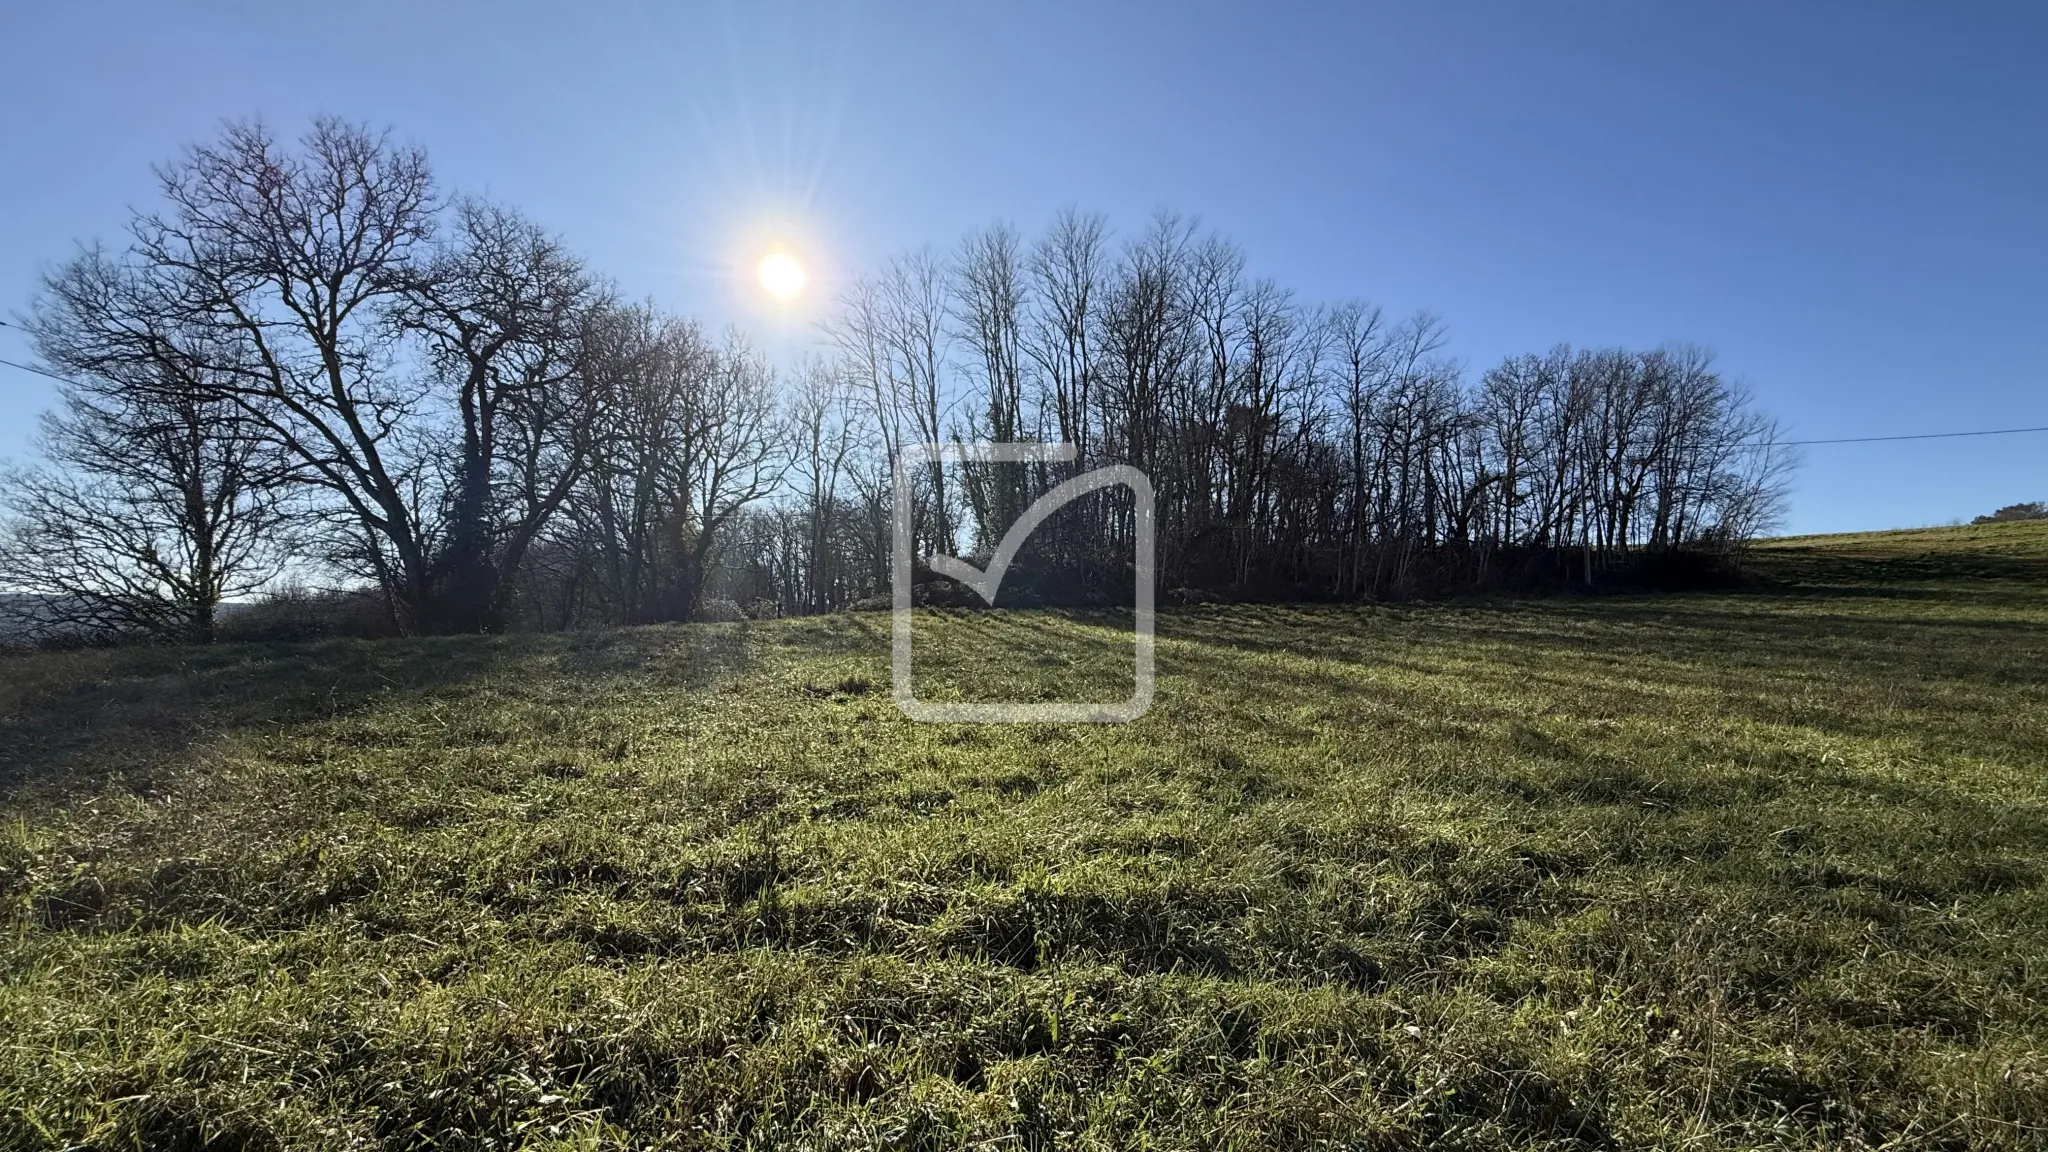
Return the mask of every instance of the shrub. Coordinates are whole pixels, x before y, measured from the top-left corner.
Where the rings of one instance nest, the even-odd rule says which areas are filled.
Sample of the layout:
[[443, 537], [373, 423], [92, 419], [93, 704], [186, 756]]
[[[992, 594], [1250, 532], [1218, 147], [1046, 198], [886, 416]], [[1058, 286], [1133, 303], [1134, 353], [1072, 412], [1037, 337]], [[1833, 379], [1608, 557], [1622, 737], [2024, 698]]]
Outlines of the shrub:
[[314, 589], [292, 585], [249, 602], [222, 606], [217, 627], [219, 639], [250, 641], [294, 641], [332, 637], [372, 638], [394, 636], [397, 631], [380, 593], [365, 589]]
[[2048, 503], [2036, 501], [2018, 503], [2001, 508], [1989, 515], [1975, 517], [1972, 523], [1977, 524], [2048, 519]]
[[724, 597], [705, 598], [695, 616], [695, 621], [709, 623], [732, 623], [747, 620], [746, 614], [734, 600]]

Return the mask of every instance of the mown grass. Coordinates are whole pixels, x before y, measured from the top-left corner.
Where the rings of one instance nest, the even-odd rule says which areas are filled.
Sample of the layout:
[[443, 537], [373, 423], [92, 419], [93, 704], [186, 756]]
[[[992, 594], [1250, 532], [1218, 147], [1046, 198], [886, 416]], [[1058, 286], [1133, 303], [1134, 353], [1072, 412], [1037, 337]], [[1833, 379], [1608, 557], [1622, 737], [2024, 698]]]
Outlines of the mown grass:
[[[1156, 707], [1128, 727], [914, 725], [889, 703], [886, 615], [545, 636], [34, 655], [0, 661], [0, 950], [0, 1145], [9, 1148], [1627, 1148], [2042, 1147], [2048, 1124], [2048, 531], [2010, 524], [1969, 536], [1781, 541], [1757, 553], [1766, 588], [1738, 593], [1389, 608], [1208, 607], [1164, 616]], [[1130, 653], [1114, 616], [935, 612], [919, 620], [920, 691], [938, 696], [1114, 699]]]

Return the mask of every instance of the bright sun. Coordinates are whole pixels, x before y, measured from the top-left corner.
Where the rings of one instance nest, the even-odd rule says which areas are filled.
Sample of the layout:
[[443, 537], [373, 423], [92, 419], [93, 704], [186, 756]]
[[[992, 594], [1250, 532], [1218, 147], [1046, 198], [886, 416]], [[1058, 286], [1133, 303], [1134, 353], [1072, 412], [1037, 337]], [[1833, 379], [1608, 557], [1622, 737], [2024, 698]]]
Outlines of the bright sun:
[[784, 252], [774, 252], [763, 258], [757, 268], [758, 279], [764, 289], [771, 295], [780, 300], [791, 300], [804, 288], [807, 278], [805, 270], [796, 257]]

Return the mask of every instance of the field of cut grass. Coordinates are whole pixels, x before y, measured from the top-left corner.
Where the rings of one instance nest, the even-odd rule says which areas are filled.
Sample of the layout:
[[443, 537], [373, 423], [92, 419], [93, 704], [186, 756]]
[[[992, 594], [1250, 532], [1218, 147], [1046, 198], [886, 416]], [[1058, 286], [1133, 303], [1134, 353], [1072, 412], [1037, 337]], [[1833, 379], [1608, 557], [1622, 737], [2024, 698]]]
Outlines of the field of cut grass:
[[[1740, 592], [1400, 607], [1213, 607], [1162, 616], [1157, 705], [1128, 727], [912, 724], [889, 702], [886, 615], [549, 636], [39, 654], [0, 662], [0, 1149], [987, 1148], [2042, 1148], [2048, 1128], [2048, 524], [1774, 542], [1755, 556], [1765, 586]], [[920, 691], [937, 697], [1112, 698], [1124, 690], [1129, 640], [1113, 616], [937, 612], [919, 617]]]
[[[1762, 572], [1783, 582], [1806, 582], [1825, 587], [1861, 584], [1896, 586], [1959, 578], [1974, 582], [2030, 584], [2048, 579], [2048, 520], [1938, 527], [1882, 532], [1778, 538], [1761, 542], [1756, 548]], [[1974, 584], [1949, 586], [1959, 594], [1984, 590]]]

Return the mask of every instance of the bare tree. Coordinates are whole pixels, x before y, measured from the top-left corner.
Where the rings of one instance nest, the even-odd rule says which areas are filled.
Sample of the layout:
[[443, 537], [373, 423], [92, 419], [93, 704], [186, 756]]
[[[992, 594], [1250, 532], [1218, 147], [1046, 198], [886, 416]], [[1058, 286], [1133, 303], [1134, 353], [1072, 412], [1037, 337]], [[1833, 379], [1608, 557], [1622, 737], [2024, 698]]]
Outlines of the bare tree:
[[1390, 351], [1379, 308], [1351, 301], [1332, 310], [1327, 321], [1335, 362], [1334, 381], [1343, 437], [1342, 456], [1347, 477], [1341, 547], [1334, 587], [1340, 595], [1361, 591], [1371, 528], [1371, 503], [1379, 468], [1378, 439], [1373, 433], [1377, 408], [1388, 385], [1387, 372]]
[[841, 503], [840, 490], [847, 477], [849, 463], [860, 446], [860, 433], [846, 380], [830, 363], [815, 357], [806, 361], [800, 371], [797, 387], [789, 402], [788, 420], [791, 439], [790, 476], [801, 484], [797, 492], [805, 522], [804, 565], [794, 599], [810, 612], [824, 612], [844, 601], [833, 590], [842, 560], [832, 553]]
[[[1059, 442], [1075, 445], [1076, 457], [1064, 470], [1069, 477], [1096, 465], [1100, 436], [1097, 381], [1099, 368], [1101, 311], [1105, 290], [1107, 233], [1103, 217], [1067, 209], [1059, 213], [1050, 229], [1031, 247], [1026, 263], [1029, 282], [1022, 342], [1039, 383], [1038, 411], [1050, 415], [1051, 432]], [[1085, 579], [1086, 560], [1103, 533], [1091, 503], [1052, 523], [1047, 547], [1057, 562], [1076, 568]]]
[[785, 430], [779, 423], [772, 370], [735, 331], [729, 332], [703, 387], [686, 397], [674, 475], [678, 505], [686, 514], [690, 538], [681, 569], [683, 619], [696, 617], [704, 595], [707, 562], [738, 515], [778, 489], [785, 469]]
[[[45, 436], [55, 466], [15, 476], [13, 561], [84, 604], [87, 588], [120, 589], [126, 628], [205, 636], [211, 606], [273, 565], [289, 539], [302, 566], [325, 563], [376, 581], [401, 628], [431, 631], [493, 630], [536, 619], [637, 622], [695, 617], [708, 593], [816, 612], [872, 595], [887, 582], [893, 461], [914, 442], [1055, 437], [1080, 448], [1070, 464], [950, 472], [937, 460], [911, 478], [914, 548], [954, 551], [963, 521], [986, 546], [1061, 476], [1115, 461], [1144, 468], [1158, 493], [1158, 570], [1169, 586], [1370, 597], [1485, 576], [1496, 554], [1590, 580], [1654, 554], [1727, 549], [1763, 529], [1781, 506], [1789, 459], [1768, 420], [1694, 348], [1555, 350], [1505, 361], [1469, 388], [1433, 316], [1391, 325], [1363, 304], [1324, 310], [1249, 272], [1237, 245], [1164, 213], [1111, 254], [1102, 218], [1067, 211], [1033, 244], [1001, 224], [967, 235], [949, 260], [919, 249], [852, 283], [826, 330], [834, 356], [804, 365], [787, 397], [767, 364], [734, 334], [716, 347], [689, 321], [616, 302], [560, 242], [512, 210], [469, 198], [443, 203], [420, 152], [328, 118], [288, 147], [259, 125], [238, 125], [159, 172], [165, 208], [136, 216], [126, 253], [87, 252], [51, 279], [38, 328], [44, 356], [84, 382]], [[1131, 509], [1108, 498], [1061, 516], [1024, 559], [1070, 587], [1127, 571]], [[128, 465], [154, 478], [114, 484]]]
[[258, 123], [231, 125], [217, 144], [197, 147], [158, 173], [168, 211], [141, 215], [133, 224], [135, 261], [188, 321], [214, 333], [211, 347], [231, 353], [210, 364], [210, 383], [296, 460], [301, 478], [324, 493], [352, 527], [347, 535], [366, 544], [364, 557], [389, 593], [403, 626], [430, 626], [433, 550], [427, 465], [420, 457], [427, 388], [393, 371], [396, 332], [389, 315], [418, 280], [421, 252], [433, 232], [438, 201], [424, 153], [336, 119], [322, 117], [291, 152]]
[[162, 316], [148, 307], [148, 288], [94, 249], [50, 277], [30, 327], [45, 361], [76, 378], [61, 389], [61, 408], [45, 416], [38, 447], [43, 467], [11, 471], [0, 484], [7, 519], [0, 533], [0, 581], [26, 596], [8, 601], [31, 630], [92, 636], [138, 635], [200, 643], [213, 641], [220, 604], [254, 591], [277, 574], [284, 560], [283, 498], [285, 462], [239, 410], [207, 387], [205, 357], [194, 353], [203, 333], [137, 326], [124, 342], [106, 342], [97, 321], [110, 313], [139, 321]]
[[[951, 397], [944, 385], [943, 369], [948, 341], [947, 310], [950, 292], [950, 268], [928, 249], [920, 249], [893, 260], [882, 282], [887, 311], [887, 338], [898, 367], [898, 378], [911, 425], [923, 443], [937, 444], [943, 441]], [[957, 545], [952, 505], [949, 498], [943, 462], [934, 457], [927, 466], [929, 539], [936, 550], [951, 552]]]
[[685, 433], [684, 419], [716, 367], [717, 353], [694, 323], [663, 315], [647, 305], [604, 309], [590, 321], [585, 339], [585, 361], [593, 387], [609, 400], [594, 438], [591, 462], [567, 504], [572, 544], [586, 567], [594, 567], [600, 593], [595, 618], [637, 624], [677, 616], [672, 575], [675, 552], [687, 534], [677, 502], [678, 479], [675, 475]]
[[515, 575], [534, 540], [560, 507], [586, 466], [606, 398], [580, 350], [587, 316], [599, 300], [581, 264], [542, 230], [508, 209], [467, 199], [457, 204], [453, 237], [418, 273], [395, 306], [394, 321], [423, 342], [436, 410], [453, 409], [450, 443], [438, 454], [447, 460], [441, 544], [427, 571], [432, 626], [447, 631], [496, 631], [504, 627]]
[[[870, 541], [867, 550], [875, 566], [869, 572], [870, 582], [878, 584], [887, 578], [886, 558], [890, 554], [892, 465], [905, 445], [912, 442], [910, 387], [896, 353], [889, 303], [881, 282], [864, 276], [855, 280], [839, 299], [839, 315], [824, 326], [824, 333], [835, 349], [835, 370], [847, 382], [849, 409], [868, 426], [873, 452], [859, 454], [848, 475], [857, 490]], [[916, 522], [927, 522], [929, 517], [917, 516]]]
[[606, 407], [593, 431], [590, 463], [568, 498], [563, 546], [577, 553], [579, 570], [593, 571], [601, 588], [596, 618], [632, 623], [693, 618], [702, 603], [711, 565], [745, 512], [776, 490], [783, 480], [788, 436], [777, 402], [773, 373], [735, 332], [719, 347], [710, 346], [697, 325], [643, 306], [607, 308], [594, 317], [586, 343], [593, 389], [606, 398]]
[[124, 355], [169, 327], [202, 333], [186, 350], [205, 356], [196, 380], [291, 460], [293, 478], [311, 490], [327, 558], [377, 579], [401, 627], [421, 632], [502, 628], [519, 565], [583, 469], [602, 398], [590, 388], [577, 345], [596, 293], [579, 263], [546, 234], [511, 211], [475, 201], [459, 202], [445, 243], [432, 244], [443, 211], [423, 153], [342, 121], [321, 118], [293, 149], [283, 146], [260, 124], [231, 125], [217, 143], [195, 148], [159, 173], [166, 209], [137, 217], [126, 265], [141, 289], [128, 295], [140, 306], [81, 312], [77, 346], [91, 359]]
[[[1026, 305], [1026, 276], [1018, 236], [1006, 225], [995, 225], [973, 233], [964, 240], [955, 261], [952, 309], [962, 341], [972, 350], [971, 390], [981, 398], [979, 409], [968, 408], [969, 439], [1016, 443], [1027, 436], [1022, 318]], [[1014, 465], [973, 465], [965, 469], [965, 494], [975, 521], [980, 545], [992, 548], [1030, 501], [1036, 477]]]

